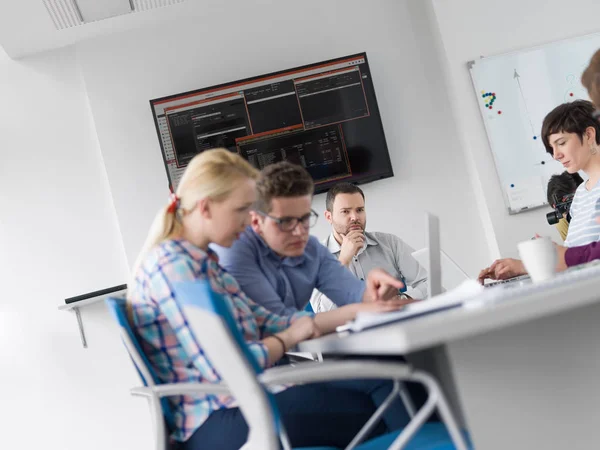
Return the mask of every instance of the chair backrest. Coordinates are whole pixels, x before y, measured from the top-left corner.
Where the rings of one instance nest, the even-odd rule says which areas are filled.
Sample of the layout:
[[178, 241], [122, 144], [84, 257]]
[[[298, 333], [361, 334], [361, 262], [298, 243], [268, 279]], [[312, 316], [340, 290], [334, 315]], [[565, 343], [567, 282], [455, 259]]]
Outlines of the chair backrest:
[[214, 292], [206, 279], [192, 282], [176, 283], [174, 289], [177, 301], [180, 306], [197, 342], [201, 345], [202, 349], [232, 392], [249, 427], [249, 435], [244, 449], [276, 450], [280, 448], [279, 435], [285, 440], [277, 408], [273, 396], [258, 382], [257, 375], [263, 372], [258, 362], [249, 349], [239, 329], [226, 300], [221, 295]]
[[[123, 342], [142, 381], [145, 386], [154, 386], [161, 383], [145, 354], [137, 337], [134, 332], [127, 316], [126, 300], [122, 298], [106, 298], [106, 304], [112, 315], [120, 327], [120, 334]], [[165, 421], [170, 431], [175, 428], [174, 414], [170, 404], [166, 398], [161, 398], [161, 404], [162, 410]]]

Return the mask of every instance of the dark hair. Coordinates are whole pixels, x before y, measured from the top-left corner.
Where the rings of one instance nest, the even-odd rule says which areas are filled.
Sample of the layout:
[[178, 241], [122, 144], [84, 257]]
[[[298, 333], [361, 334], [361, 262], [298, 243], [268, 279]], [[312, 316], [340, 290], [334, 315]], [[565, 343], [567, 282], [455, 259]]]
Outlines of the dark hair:
[[565, 103], [560, 105], [547, 114], [543, 122], [542, 129], [542, 140], [547, 152], [553, 156], [553, 150], [549, 142], [550, 135], [557, 133], [577, 133], [582, 143], [586, 128], [593, 127], [596, 131], [596, 143], [600, 143], [600, 125], [593, 115], [595, 109], [593, 105], [590, 101], [582, 100], [576, 100], [570, 103]]
[[277, 163], [271, 164], [262, 169], [256, 184], [258, 197], [255, 207], [258, 210], [267, 213], [271, 211], [271, 199], [278, 197], [296, 197], [308, 195], [312, 195], [314, 191], [314, 183], [309, 173], [301, 166], [282, 161]]
[[576, 172], [572, 174], [566, 171], [559, 175], [553, 175], [549, 180], [547, 188], [547, 197], [549, 205], [554, 205], [557, 201], [561, 199], [566, 195], [573, 194], [577, 188], [583, 181], [582, 177]]
[[336, 183], [333, 187], [332, 186], [329, 190], [326, 197], [326, 210], [333, 213], [333, 206], [335, 199], [338, 194], [351, 194], [360, 193], [364, 201], [365, 197], [363, 191], [357, 186], [351, 183], [347, 182]]

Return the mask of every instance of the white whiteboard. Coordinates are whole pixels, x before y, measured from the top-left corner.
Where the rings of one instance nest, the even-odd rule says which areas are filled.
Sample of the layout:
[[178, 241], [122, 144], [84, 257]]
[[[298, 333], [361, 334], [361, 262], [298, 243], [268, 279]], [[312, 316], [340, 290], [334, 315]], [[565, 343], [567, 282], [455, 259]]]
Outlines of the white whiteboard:
[[535, 48], [498, 56], [484, 58], [468, 63], [505, 199], [510, 215], [547, 204], [546, 189], [549, 177], [564, 170], [545, 150], [540, 136], [543, 119], [552, 109], [562, 103], [578, 99], [589, 99], [586, 91], [581, 84], [580, 79], [594, 52], [600, 48], [600, 35], [596, 34], [580, 38], [567, 40]]

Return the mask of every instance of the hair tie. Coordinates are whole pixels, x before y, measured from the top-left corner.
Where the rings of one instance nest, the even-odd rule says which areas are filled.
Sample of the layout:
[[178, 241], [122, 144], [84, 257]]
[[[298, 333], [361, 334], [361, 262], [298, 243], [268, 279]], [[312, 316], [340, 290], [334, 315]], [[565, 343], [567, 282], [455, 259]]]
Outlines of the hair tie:
[[180, 199], [176, 194], [172, 193], [170, 195], [170, 202], [168, 207], [167, 212], [171, 214], [175, 214], [175, 213], [179, 207], [180, 203]]

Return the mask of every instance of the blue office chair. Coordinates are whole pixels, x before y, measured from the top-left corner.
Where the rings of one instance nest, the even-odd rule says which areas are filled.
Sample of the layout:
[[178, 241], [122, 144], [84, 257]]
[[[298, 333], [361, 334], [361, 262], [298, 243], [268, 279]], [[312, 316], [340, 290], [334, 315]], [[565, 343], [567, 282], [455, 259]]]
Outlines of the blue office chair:
[[[366, 442], [362, 442], [378, 422], [391, 399], [383, 403], [346, 449], [369, 450], [389, 449], [422, 450], [465, 450], [469, 448], [466, 437], [459, 429], [445, 398], [436, 381], [428, 374], [413, 370], [407, 365], [401, 363], [356, 361], [336, 361], [317, 364], [302, 364], [295, 367], [277, 367], [263, 371], [248, 348], [226, 303], [222, 296], [214, 292], [206, 280], [194, 282], [177, 283], [174, 287], [177, 300], [197, 340], [228, 386], [232, 395], [237, 399], [239, 407], [249, 427], [248, 438], [243, 450], [291, 450], [273, 395], [268, 390], [269, 386], [285, 384], [297, 384], [361, 378], [394, 380], [396, 388], [401, 380], [423, 383], [429, 394], [427, 401], [403, 430], [376, 438]], [[432, 414], [436, 407], [444, 423], [426, 423], [427, 418]], [[310, 447], [301, 450], [337, 450], [330, 447]]]
[[147, 398], [153, 423], [155, 450], [176, 450], [178, 444], [169, 438], [169, 433], [175, 429], [175, 416], [167, 397], [172, 396], [203, 394], [229, 394], [229, 389], [223, 385], [215, 384], [187, 383], [162, 384], [148, 360], [128, 320], [126, 308], [126, 300], [122, 298], [108, 298], [105, 303], [119, 326], [122, 340], [145, 387], [139, 387], [131, 390], [132, 395]]

